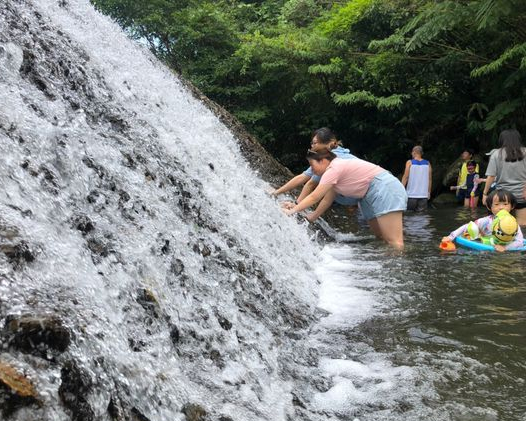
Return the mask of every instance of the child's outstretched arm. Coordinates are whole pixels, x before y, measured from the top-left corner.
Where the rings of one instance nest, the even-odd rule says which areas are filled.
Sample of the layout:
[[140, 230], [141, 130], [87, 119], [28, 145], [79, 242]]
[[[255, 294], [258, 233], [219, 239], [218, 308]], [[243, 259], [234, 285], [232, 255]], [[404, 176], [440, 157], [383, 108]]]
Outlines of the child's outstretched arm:
[[[487, 235], [491, 234], [491, 223], [493, 219], [491, 215], [486, 217], [480, 218], [474, 221], [476, 225], [477, 225], [479, 229], [480, 235]], [[452, 232], [447, 236], [443, 237], [442, 241], [454, 241], [454, 239], [460, 235], [462, 235], [467, 231], [468, 223], [466, 223]]]

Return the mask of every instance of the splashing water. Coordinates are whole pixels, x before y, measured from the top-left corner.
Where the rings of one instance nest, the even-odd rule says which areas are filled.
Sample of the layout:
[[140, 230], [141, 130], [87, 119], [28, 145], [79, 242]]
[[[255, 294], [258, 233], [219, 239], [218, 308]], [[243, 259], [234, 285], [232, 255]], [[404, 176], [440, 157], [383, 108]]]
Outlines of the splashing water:
[[[35, 382], [42, 408], [36, 410], [40, 419], [68, 419], [71, 412], [86, 419], [102, 417], [109, 407], [129, 407], [151, 420], [178, 419], [198, 405], [218, 416], [229, 414], [237, 419], [284, 419], [289, 407], [291, 387], [280, 366], [282, 336], [292, 329], [302, 330], [313, 317], [316, 284], [310, 272], [316, 249], [304, 227], [283, 216], [274, 202], [263, 193], [267, 187], [247, 166], [231, 133], [161, 65], [148, 52], [131, 43], [112, 23], [94, 11], [86, 1], [5, 2], [1, 7], [0, 142], [2, 190], [0, 194], [0, 222], [3, 232], [13, 232], [12, 237], [3, 236], [0, 295], [2, 317], [55, 314], [75, 337], [64, 355], [43, 355], [50, 362], [38, 369], [27, 353], [12, 352], [11, 359]], [[65, 407], [56, 404], [64, 394], [60, 387], [78, 371], [87, 378], [84, 391]]]
[[[437, 395], [423, 355], [415, 364], [381, 351], [367, 335], [367, 329], [382, 330], [374, 321], [398, 299], [387, 280], [380, 276], [386, 265], [397, 265], [400, 259], [377, 261], [378, 249], [337, 244], [319, 248], [304, 225], [282, 215], [276, 203], [263, 192], [269, 187], [249, 168], [232, 133], [145, 49], [130, 42], [116, 25], [95, 11], [86, 0], [6, 0], [0, 6], [0, 316], [6, 326], [1, 334], [0, 370], [5, 362], [25, 375], [35, 385], [36, 401], [13, 407], [0, 395], [5, 417], [15, 420], [221, 420], [386, 420], [451, 419], [437, 404]], [[41, 344], [27, 344], [19, 333], [28, 316], [48, 335]], [[328, 233], [340, 243], [368, 239], [332, 232]], [[455, 364], [455, 353], [444, 358], [443, 365]], [[492, 413], [476, 413], [489, 420]]]

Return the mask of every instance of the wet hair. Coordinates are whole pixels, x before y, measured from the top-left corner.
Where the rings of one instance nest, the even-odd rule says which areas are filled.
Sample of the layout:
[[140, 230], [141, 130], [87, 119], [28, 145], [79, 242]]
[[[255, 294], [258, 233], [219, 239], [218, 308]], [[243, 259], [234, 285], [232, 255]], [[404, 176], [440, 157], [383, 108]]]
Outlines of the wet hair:
[[486, 198], [486, 200], [485, 204], [488, 209], [491, 210], [491, 205], [492, 207], [494, 197], [497, 196], [499, 200], [499, 202], [502, 201], [507, 201], [511, 204], [511, 209], [513, 210], [517, 204], [517, 201], [514, 195], [510, 192], [506, 190], [494, 190], [490, 192]]
[[520, 134], [517, 130], [513, 129], [509, 129], [501, 132], [499, 136], [499, 144], [501, 145], [501, 149], [500, 153], [502, 158], [502, 149], [504, 150], [506, 155], [505, 162], [515, 162], [520, 161], [524, 159], [524, 152], [522, 143], [522, 139]]
[[475, 167], [475, 169], [477, 165], [476, 161], [471, 160], [466, 163], [466, 167]]
[[319, 143], [326, 145], [333, 141], [339, 142], [338, 141], [336, 137], [336, 136], [333, 132], [333, 131], [326, 127], [323, 127], [316, 130], [312, 133], [312, 138], [316, 137]]
[[311, 160], [320, 161], [324, 159], [331, 161], [337, 157], [335, 154], [329, 151], [324, 151], [316, 152], [308, 149], [306, 158], [310, 161]]

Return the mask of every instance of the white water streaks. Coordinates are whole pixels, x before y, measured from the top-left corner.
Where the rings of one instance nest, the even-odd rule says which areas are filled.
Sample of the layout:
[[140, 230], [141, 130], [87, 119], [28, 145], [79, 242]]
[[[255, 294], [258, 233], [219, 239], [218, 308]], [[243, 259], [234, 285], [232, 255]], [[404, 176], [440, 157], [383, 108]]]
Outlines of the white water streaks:
[[[383, 280], [384, 263], [378, 260], [378, 249], [368, 256], [358, 244], [328, 247], [321, 253], [303, 224], [282, 214], [276, 202], [263, 193], [269, 188], [247, 165], [232, 134], [216, 117], [188, 93], [178, 79], [146, 50], [130, 41], [114, 23], [97, 13], [86, 0], [4, 1], [0, 5], [0, 124], [0, 224], [16, 234], [4, 241], [29, 248], [31, 259], [0, 253], [0, 317], [28, 314], [58, 315], [74, 336], [67, 352], [48, 360], [26, 357], [16, 350], [8, 350], [37, 385], [42, 403], [14, 415], [13, 420], [69, 421], [75, 408], [65, 406], [59, 390], [64, 383], [62, 364], [73, 364], [90, 386], [75, 398], [97, 419], [107, 419], [110, 402], [122, 402], [137, 418], [159, 421], [185, 420], [183, 409], [190, 403], [205, 408], [211, 421], [347, 420], [355, 415], [363, 419], [405, 419], [416, 419], [426, 412], [421, 400], [434, 394], [418, 369], [394, 362], [357, 326], [366, 326], [391, 306]], [[313, 326], [315, 305], [328, 314]], [[355, 240], [354, 236], [335, 236], [338, 241]]]

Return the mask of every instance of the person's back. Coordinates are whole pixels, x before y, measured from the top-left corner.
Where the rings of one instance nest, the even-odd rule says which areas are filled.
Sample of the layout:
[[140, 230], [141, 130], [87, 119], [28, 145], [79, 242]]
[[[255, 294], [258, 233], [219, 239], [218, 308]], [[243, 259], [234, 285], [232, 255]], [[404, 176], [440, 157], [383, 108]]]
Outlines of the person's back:
[[429, 182], [429, 168], [430, 162], [424, 159], [411, 159], [411, 166], [407, 184], [407, 193], [409, 198], [428, 198]]
[[427, 203], [431, 190], [431, 163], [427, 160], [423, 159], [423, 150], [421, 146], [415, 146], [411, 151], [412, 159], [407, 161], [403, 177], [402, 178], [402, 183], [406, 188], [408, 199], [408, 205], [406, 209], [420, 211], [427, 209]]
[[[520, 201], [522, 193], [522, 186], [524, 185], [526, 178], [526, 159], [512, 161], [506, 161], [506, 151], [502, 149], [493, 153], [498, 155], [492, 160], [490, 157], [490, 164], [488, 165], [487, 174], [494, 175], [496, 176], [495, 180], [500, 189], [511, 191]], [[524, 156], [526, 156], [526, 148], [523, 148]]]

